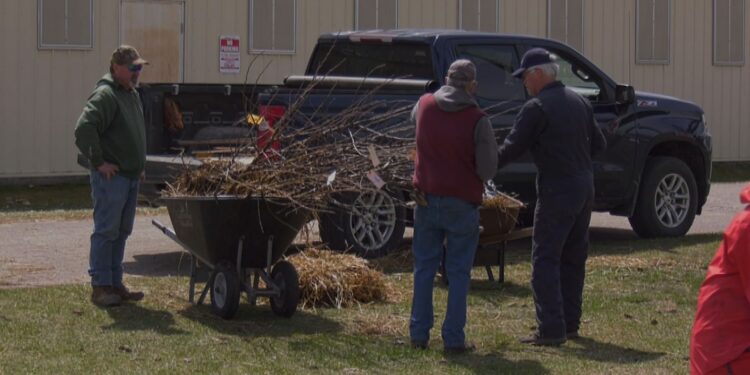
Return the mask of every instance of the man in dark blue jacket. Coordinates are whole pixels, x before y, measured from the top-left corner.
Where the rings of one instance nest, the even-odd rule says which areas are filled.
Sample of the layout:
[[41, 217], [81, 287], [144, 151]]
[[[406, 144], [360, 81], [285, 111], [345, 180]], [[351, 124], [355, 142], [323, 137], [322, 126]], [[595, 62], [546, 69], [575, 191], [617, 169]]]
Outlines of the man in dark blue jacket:
[[555, 56], [540, 48], [534, 48], [524, 53], [520, 68], [512, 74], [522, 78], [529, 95], [534, 97], [525, 104], [516, 118], [513, 128], [499, 149], [499, 167], [530, 150], [537, 168], [537, 201], [535, 210], [532, 246], [532, 286], [539, 329], [529, 337], [522, 338], [520, 342], [536, 345], [561, 345], [568, 338], [577, 338], [581, 315], [582, 296], [588, 247], [588, 233], [594, 197], [592, 156], [606, 148], [606, 141], [596, 124], [591, 104], [584, 98], [566, 87], [557, 79], [558, 67]]

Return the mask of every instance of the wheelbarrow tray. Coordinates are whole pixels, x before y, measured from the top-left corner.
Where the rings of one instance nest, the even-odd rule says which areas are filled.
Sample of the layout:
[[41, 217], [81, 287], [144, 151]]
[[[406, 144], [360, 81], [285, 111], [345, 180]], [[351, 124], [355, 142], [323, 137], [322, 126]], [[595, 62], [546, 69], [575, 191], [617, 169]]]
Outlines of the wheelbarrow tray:
[[[263, 268], [276, 262], [285, 252], [305, 223], [309, 221], [310, 211], [288, 205], [281, 199], [229, 196], [210, 197], [174, 197], [164, 198], [175, 233], [179, 241], [196, 257], [213, 268], [217, 264], [222, 261], [237, 265], [238, 243], [242, 246], [241, 268]], [[269, 260], [269, 246], [272, 247]]]

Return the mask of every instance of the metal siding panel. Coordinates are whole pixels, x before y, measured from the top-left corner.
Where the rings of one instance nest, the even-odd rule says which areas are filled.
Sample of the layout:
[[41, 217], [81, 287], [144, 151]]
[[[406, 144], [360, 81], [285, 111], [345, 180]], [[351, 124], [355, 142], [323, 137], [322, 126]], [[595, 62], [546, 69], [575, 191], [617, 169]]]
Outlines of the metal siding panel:
[[377, 0], [357, 0], [357, 22], [356, 29], [361, 30], [372, 29], [377, 28], [377, 21], [376, 17], [377, 11]]
[[[0, 113], [4, 114], [0, 118], [0, 176], [18, 172], [16, 148], [16, 134], [19, 127], [25, 125], [19, 115], [21, 102], [18, 95], [20, 88], [20, 81], [18, 71], [21, 62], [20, 53], [21, 46], [13, 30], [21, 30], [20, 25], [22, 21], [19, 4], [21, 0], [13, 1], [0, 1], [0, 45], [0, 49], [11, 52], [4, 55], [4, 63], [5, 69], [0, 69], [0, 78], [3, 83], [0, 87]], [[30, 24], [24, 20], [24, 24]]]
[[461, 0], [461, 28], [465, 30], [479, 30], [479, 20], [478, 16], [479, 10], [479, 0]]
[[428, 3], [423, 0], [416, 0], [414, 1], [407, 1], [409, 6], [404, 8], [403, 4], [399, 4], [400, 7], [398, 24], [403, 27], [426, 28], [434, 24], [434, 13], [425, 11], [431, 8], [436, 8], [440, 5], [436, 0], [431, 3]]
[[[15, 172], [30, 173], [38, 172], [36, 168], [34, 142], [35, 137], [38, 136], [38, 113], [35, 109], [35, 93], [37, 84], [47, 84], [36, 80], [37, 75], [35, 69], [36, 51], [28, 46], [34, 46], [35, 38], [32, 33], [18, 33], [14, 36], [18, 42], [17, 46], [20, 64], [18, 70], [18, 77], [23, 77], [22, 83], [17, 92], [22, 109], [19, 115], [21, 122], [17, 124], [14, 141], [11, 147], [14, 151], [12, 155], [18, 160]], [[19, 15], [20, 20], [31, 20], [36, 18], [36, 3], [29, 1], [21, 5]]]
[[547, 38], [553, 39], [564, 42], [566, 42], [566, 0], [548, 0], [548, 23]]
[[750, 102], [750, 72], [748, 72], [747, 63], [741, 70], [739, 76], [740, 86], [742, 89], [741, 95], [738, 99], [740, 110], [737, 118], [733, 119], [739, 124], [739, 133], [737, 138], [740, 143], [740, 153], [737, 158], [740, 160], [750, 160], [750, 147], [746, 147], [750, 142], [750, 126], [748, 126], [748, 118], [750, 118], [750, 109], [744, 104]]
[[458, 29], [458, 0], [443, 0], [441, 8], [437, 8], [433, 9], [433, 16], [435, 20], [435, 27], [442, 27], [454, 29]]
[[582, 53], [584, 50], [584, 39], [583, 35], [584, 31], [583, 5], [582, 0], [567, 0], [568, 4], [567, 25], [567, 38], [566, 42]]
[[381, 29], [393, 29], [398, 27], [398, 0], [378, 0], [378, 22], [377, 27]]
[[505, 0], [502, 4], [508, 8], [508, 15], [502, 19], [507, 22], [509, 27], [503, 31], [505, 32], [523, 34], [544, 37], [546, 34], [546, 7], [547, 3], [546, 0], [529, 0], [525, 1], [517, 0]]
[[498, 7], [497, 0], [481, 0], [480, 3], [479, 21], [480, 25], [479, 30], [483, 32], [490, 32], [492, 33], [497, 32], [497, 16], [498, 12], [497, 5]]

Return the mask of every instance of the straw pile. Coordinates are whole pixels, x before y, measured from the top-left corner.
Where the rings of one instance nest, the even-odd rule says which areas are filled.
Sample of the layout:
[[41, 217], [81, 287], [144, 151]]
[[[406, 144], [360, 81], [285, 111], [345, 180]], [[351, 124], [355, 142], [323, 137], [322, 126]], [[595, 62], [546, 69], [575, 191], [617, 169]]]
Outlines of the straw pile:
[[503, 193], [499, 193], [496, 195], [491, 197], [487, 197], [483, 200], [482, 204], [482, 208], [489, 208], [501, 210], [505, 210], [511, 208], [519, 208], [523, 206], [523, 203], [512, 197]]
[[303, 308], [326, 307], [334, 307], [339, 308], [351, 306], [360, 303], [367, 303], [381, 301], [386, 301], [391, 288], [382, 273], [369, 267], [367, 261], [354, 255], [344, 254], [324, 250], [309, 249], [288, 258], [298, 271], [301, 291], [301, 304]]

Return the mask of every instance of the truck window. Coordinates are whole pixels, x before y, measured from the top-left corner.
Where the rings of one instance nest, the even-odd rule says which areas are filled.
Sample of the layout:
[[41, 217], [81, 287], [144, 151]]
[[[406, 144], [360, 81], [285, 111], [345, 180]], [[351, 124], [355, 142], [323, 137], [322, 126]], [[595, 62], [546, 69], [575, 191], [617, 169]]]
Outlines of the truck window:
[[476, 96], [480, 98], [494, 101], [503, 100], [525, 100], [525, 93], [522, 80], [512, 77], [512, 71], [519, 65], [518, 58], [515, 48], [511, 45], [462, 45], [457, 48], [458, 57], [468, 59], [476, 63], [478, 87]]
[[558, 60], [557, 62], [559, 66], [558, 80], [574, 91], [587, 98], [592, 102], [598, 101], [602, 99], [600, 95], [601, 89], [596, 81], [596, 77], [592, 76], [581, 67], [570, 59], [553, 52], [558, 55]]
[[335, 43], [325, 43], [319, 44], [311, 58], [311, 62], [307, 74], [360, 77], [425, 79], [432, 80], [434, 76], [429, 46], [424, 44], [402, 43], [354, 43], [340, 40]]

